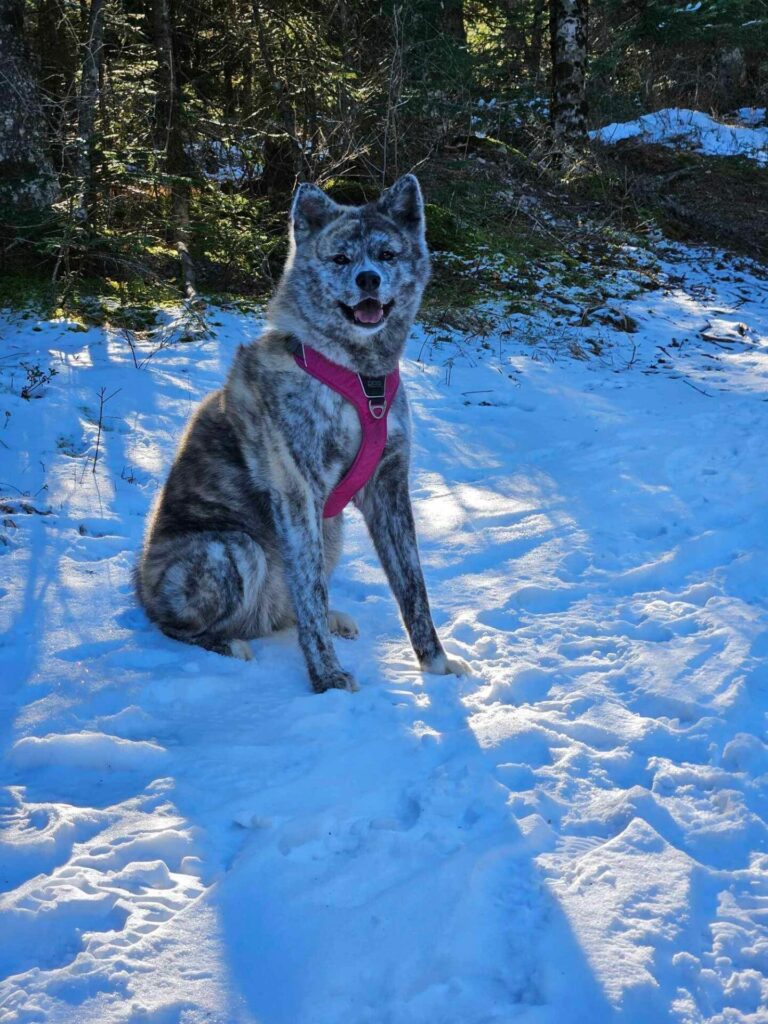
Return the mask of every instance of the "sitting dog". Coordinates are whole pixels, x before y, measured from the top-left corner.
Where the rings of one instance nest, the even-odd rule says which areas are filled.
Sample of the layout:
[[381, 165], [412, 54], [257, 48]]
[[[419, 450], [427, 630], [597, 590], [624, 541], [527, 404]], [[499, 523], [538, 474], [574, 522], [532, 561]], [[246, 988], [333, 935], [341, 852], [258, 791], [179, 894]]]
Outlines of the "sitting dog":
[[342, 508], [351, 498], [361, 512], [395, 596], [422, 671], [440, 674], [465, 674], [467, 665], [446, 655], [434, 627], [419, 558], [408, 486], [410, 419], [405, 389], [399, 382], [398, 365], [429, 275], [423, 202], [417, 178], [406, 174], [375, 202], [361, 207], [340, 206], [315, 185], [298, 186], [290, 216], [290, 253], [261, 338], [239, 349], [224, 387], [206, 397], [190, 421], [149, 523], [137, 571], [137, 593], [148, 615], [169, 636], [217, 652], [248, 659], [251, 655], [248, 640], [295, 623], [314, 690], [356, 689], [355, 681], [338, 663], [331, 633], [354, 638], [358, 629], [348, 616], [328, 609], [328, 579], [342, 551]]

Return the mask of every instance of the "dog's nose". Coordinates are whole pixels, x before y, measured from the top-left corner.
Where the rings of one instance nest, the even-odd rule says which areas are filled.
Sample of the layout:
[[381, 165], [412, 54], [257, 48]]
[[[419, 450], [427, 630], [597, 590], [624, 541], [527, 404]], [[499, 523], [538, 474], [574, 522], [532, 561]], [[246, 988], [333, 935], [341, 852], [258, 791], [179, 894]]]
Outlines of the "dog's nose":
[[381, 278], [379, 274], [374, 271], [365, 270], [359, 273], [356, 277], [356, 283], [361, 290], [372, 292], [377, 290], [381, 282]]

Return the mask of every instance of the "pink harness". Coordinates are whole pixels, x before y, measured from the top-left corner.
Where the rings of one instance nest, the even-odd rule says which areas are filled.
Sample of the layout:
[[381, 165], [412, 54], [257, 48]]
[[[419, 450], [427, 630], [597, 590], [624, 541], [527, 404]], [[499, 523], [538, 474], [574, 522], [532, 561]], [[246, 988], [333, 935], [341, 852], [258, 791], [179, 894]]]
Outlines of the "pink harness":
[[387, 437], [387, 416], [400, 382], [399, 367], [384, 377], [374, 377], [358, 374], [331, 361], [310, 347], [295, 343], [291, 346], [297, 364], [304, 370], [344, 397], [357, 411], [362, 431], [362, 440], [353, 464], [328, 497], [322, 517], [330, 518], [338, 514], [370, 479], [383, 453]]

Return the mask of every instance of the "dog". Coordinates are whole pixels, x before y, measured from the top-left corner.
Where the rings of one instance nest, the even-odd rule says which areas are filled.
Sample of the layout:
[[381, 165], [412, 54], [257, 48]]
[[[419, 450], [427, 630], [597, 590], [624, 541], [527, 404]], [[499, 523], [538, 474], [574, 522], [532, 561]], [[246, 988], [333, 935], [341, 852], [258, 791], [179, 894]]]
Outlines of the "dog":
[[[397, 369], [430, 272], [423, 199], [417, 178], [405, 174], [376, 201], [362, 206], [339, 205], [316, 185], [300, 184], [291, 205], [289, 255], [259, 340], [239, 348], [224, 387], [204, 399], [186, 428], [169, 474], [150, 517], [136, 572], [138, 598], [149, 616], [166, 635], [219, 653], [250, 659], [249, 640], [295, 624], [313, 690], [357, 689], [354, 678], [339, 665], [331, 634], [354, 638], [358, 630], [350, 616], [328, 609], [328, 580], [342, 551], [342, 512], [329, 514], [329, 504], [374, 428], [382, 450], [367, 481], [354, 495], [396, 599], [420, 667], [427, 673], [464, 675], [470, 670], [463, 661], [447, 657], [434, 626], [419, 557], [408, 483], [411, 424], [405, 388], [397, 385]], [[332, 374], [374, 389], [354, 397], [361, 409], [309, 371], [308, 352]], [[381, 420], [386, 411], [385, 437], [373, 420]], [[388, 400], [382, 382], [397, 389]]]

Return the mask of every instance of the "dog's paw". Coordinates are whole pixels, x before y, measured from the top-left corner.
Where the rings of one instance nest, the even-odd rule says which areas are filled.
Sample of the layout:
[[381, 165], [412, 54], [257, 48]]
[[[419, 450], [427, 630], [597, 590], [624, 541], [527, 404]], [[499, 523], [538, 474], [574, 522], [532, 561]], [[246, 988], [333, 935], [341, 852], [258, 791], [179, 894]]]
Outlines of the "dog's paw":
[[331, 689], [338, 689], [345, 690], [349, 692], [356, 692], [359, 688], [357, 683], [351, 674], [339, 669], [317, 680], [313, 684], [313, 689], [319, 694]]
[[343, 612], [335, 610], [330, 610], [328, 614], [328, 620], [330, 632], [335, 635], [348, 639], [356, 639], [359, 635], [359, 630], [357, 625], [351, 616]]
[[422, 662], [421, 667], [421, 671], [426, 674], [443, 675], [468, 676], [472, 674], [472, 669], [462, 658], [450, 658], [442, 651], [438, 656], [428, 661]]
[[238, 639], [233, 639], [228, 642], [229, 654], [230, 656], [243, 661], [249, 661], [253, 659], [253, 652], [249, 641]]
[[457, 676], [468, 676], [472, 675], [472, 670], [469, 664], [461, 658], [450, 658], [446, 657], [446, 666], [444, 674], [451, 674]]

